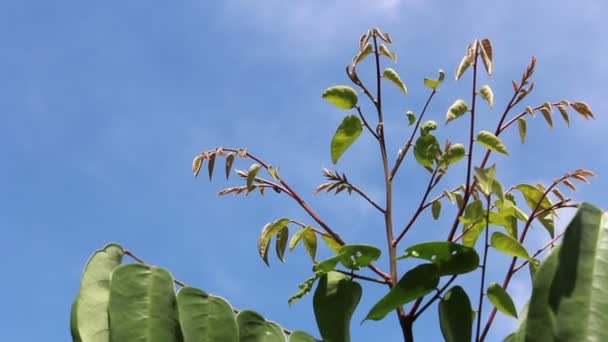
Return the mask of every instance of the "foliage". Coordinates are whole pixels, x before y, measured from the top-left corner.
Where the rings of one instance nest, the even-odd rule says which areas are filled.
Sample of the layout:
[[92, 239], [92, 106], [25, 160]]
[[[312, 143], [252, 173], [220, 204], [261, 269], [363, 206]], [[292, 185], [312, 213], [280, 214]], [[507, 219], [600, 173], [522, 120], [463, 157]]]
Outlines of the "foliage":
[[[523, 317], [518, 332], [508, 338], [515, 341], [524, 340], [538, 328], [550, 338], [577, 336], [571, 330], [574, 314], [587, 318], [587, 330], [581, 334], [600, 334], [602, 319], [595, 314], [606, 311], [603, 299], [606, 295], [593, 285], [605, 280], [605, 221], [598, 225], [602, 212], [584, 205], [567, 231], [563, 247], [554, 249], [539, 269], [539, 256], [554, 245], [564, 234], [555, 232], [554, 221], [559, 209], [579, 206], [559, 189], [577, 190], [573, 181], [588, 183], [594, 172], [581, 168], [568, 172], [547, 185], [522, 183], [506, 186], [497, 178], [497, 164], [489, 164], [493, 152], [501, 154], [501, 163], [508, 159], [509, 151], [501, 136], [509, 128], [516, 125], [523, 144], [528, 133], [527, 121], [541, 113], [546, 123], [552, 127], [555, 108], [566, 123], [570, 124], [569, 107], [586, 119], [595, 118], [590, 106], [580, 101], [547, 101], [513, 113], [534, 89], [533, 74], [537, 62], [533, 57], [518, 81], [512, 80], [513, 92], [498, 116], [495, 128], [478, 127], [478, 117], [485, 108], [495, 108], [499, 102], [490, 85], [478, 86], [484, 70], [488, 77], [494, 72], [493, 49], [490, 39], [475, 39], [468, 47], [454, 74], [455, 80], [462, 79], [471, 69], [470, 99], [456, 99], [445, 111], [445, 125], [468, 117], [468, 136], [465, 141], [440, 143], [438, 137], [441, 128], [437, 121], [425, 119], [427, 109], [445, 81], [445, 72], [440, 69], [438, 79], [427, 77], [422, 81], [430, 92], [418, 115], [414, 110], [406, 110], [407, 126], [411, 129], [394, 159], [390, 157], [385, 134], [385, 108], [383, 104], [383, 79], [403, 96], [413, 93], [394, 67], [380, 67], [384, 62], [395, 63], [398, 55], [389, 49], [393, 38], [375, 27], [361, 36], [358, 51], [345, 71], [352, 85], [334, 85], [324, 91], [321, 97], [340, 110], [349, 110], [330, 141], [330, 158], [335, 165], [356, 141], [365, 135], [379, 146], [385, 195], [383, 202], [376, 201], [343, 172], [323, 168], [324, 181], [314, 193], [329, 192], [360, 196], [384, 218], [385, 248], [364, 244], [349, 244], [338, 229], [331, 227], [279, 173], [279, 169], [244, 148], [219, 147], [201, 152], [193, 159], [192, 172], [197, 177], [206, 162], [210, 180], [218, 157], [225, 157], [225, 174], [228, 179], [235, 160], [252, 161], [247, 170], [234, 170], [244, 183], [223, 189], [218, 195], [264, 193], [269, 189], [294, 200], [310, 218], [311, 223], [285, 217], [273, 220], [262, 228], [256, 246], [264, 263], [268, 264], [272, 245], [279, 260], [284, 261], [288, 245], [291, 252], [301, 242], [313, 264], [312, 273], [289, 300], [291, 304], [311, 292], [316, 282], [313, 304], [321, 337], [334, 342], [350, 341], [350, 321], [364, 290], [362, 281], [386, 285], [388, 292], [369, 309], [365, 320], [381, 320], [392, 311], [398, 315], [404, 341], [414, 341], [414, 323], [432, 304], [438, 306], [440, 328], [446, 341], [485, 341], [497, 311], [513, 317]], [[255, 336], [268, 335], [264, 341], [286, 340], [279, 326], [250, 311], [242, 311], [234, 318], [226, 301], [185, 286], [175, 295], [171, 276], [166, 270], [141, 264], [119, 265], [122, 254], [133, 254], [120, 248], [121, 253], [100, 250], [94, 255], [84, 271], [82, 286], [71, 313], [74, 341], [86, 336], [122, 336], [132, 339], [133, 334], [153, 334], [167, 341], [196, 336], [197, 340], [217, 340], [262, 341]], [[410, 215], [400, 229], [395, 226], [396, 214], [406, 210], [393, 208], [393, 182], [410, 151], [413, 156], [411, 166], [428, 170], [428, 181], [418, 206], [409, 209]], [[426, 209], [436, 220], [453, 214], [451, 224], [445, 227], [445, 240], [403, 245]], [[511, 277], [525, 266], [536, 272], [533, 295], [527, 313], [518, 313], [508, 292]], [[495, 252], [512, 257], [502, 283], [494, 281], [487, 286], [488, 255]], [[537, 248], [525, 240], [533, 223], [539, 223], [547, 232], [548, 243]], [[466, 163], [462, 183], [439, 185], [452, 166], [462, 160]], [[375, 77], [373, 89], [360, 78], [357, 68], [371, 57]], [[460, 275], [473, 272], [479, 275], [478, 287], [470, 290], [454, 284]], [[138, 310], [156, 310], [158, 315], [143, 322], [129, 322]], [[309, 341], [313, 338], [302, 332], [288, 332], [292, 341]], [[399, 269], [403, 259], [416, 259], [422, 262], [405, 271]], [[361, 99], [368, 99], [375, 116], [370, 120], [363, 108]], [[374, 264], [384, 253], [390, 268], [384, 271]], [[483, 315], [485, 296], [493, 306], [489, 315]], [[557, 307], [562, 301], [566, 307], [584, 303], [577, 310]], [[319, 251], [319, 241], [323, 241], [329, 250]], [[329, 251], [330, 256], [319, 261], [318, 256]], [[566, 252], [576, 256], [573, 262], [564, 256]], [[477, 305], [474, 311], [471, 297], [474, 293]], [[87, 279], [102, 279], [92, 286]], [[588, 269], [593, 272], [583, 274], [575, 271]], [[120, 323], [112, 319], [115, 314], [120, 316]], [[100, 257], [102, 267], [94, 267]], [[565, 274], [576, 274], [566, 281]], [[574, 292], [576, 299], [567, 298]]]

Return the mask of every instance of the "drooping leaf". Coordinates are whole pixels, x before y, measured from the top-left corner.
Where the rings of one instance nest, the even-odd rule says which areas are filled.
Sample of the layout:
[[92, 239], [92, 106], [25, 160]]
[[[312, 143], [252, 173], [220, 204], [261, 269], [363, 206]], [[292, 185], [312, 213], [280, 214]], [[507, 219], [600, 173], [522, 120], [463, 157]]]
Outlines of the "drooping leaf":
[[188, 287], [182, 287], [177, 294], [177, 304], [179, 315], [179, 322], [184, 342], [212, 342], [216, 341], [237, 342], [239, 341], [237, 326], [232, 308], [228, 302], [222, 298], [210, 295], [199, 289]]
[[479, 257], [474, 248], [469, 247], [451, 242], [445, 241], [435, 241], [417, 244], [406, 249], [404, 254], [397, 259], [411, 258], [409, 257], [424, 259], [430, 261], [437, 266], [437, 271], [440, 276], [447, 275], [451, 275], [467, 273], [473, 271], [479, 267]]
[[381, 254], [381, 250], [374, 246], [361, 244], [351, 244], [342, 246], [338, 251], [336, 255], [318, 263], [312, 268], [316, 272], [328, 272], [334, 269], [339, 262], [345, 267], [352, 269], [359, 269], [363, 267], [367, 267], [370, 263], [378, 259]]
[[360, 284], [352, 280], [346, 275], [336, 272], [329, 272], [321, 277], [319, 281], [313, 297], [313, 306], [316, 320], [321, 336], [324, 340], [350, 342], [350, 322], [353, 314], [360, 300], [362, 292], [362, 288]]
[[490, 243], [492, 247], [501, 252], [514, 256], [525, 259], [529, 259], [530, 257], [527, 251], [523, 245], [518, 241], [512, 237], [501, 232], [496, 231], [492, 234]]
[[567, 112], [567, 110], [565, 106], [561, 104], [560, 103], [557, 107], [559, 111], [562, 116], [563, 120], [565, 121], [568, 126], [570, 126], [570, 121], [569, 116]]
[[483, 218], [472, 224], [468, 224], [463, 227], [464, 232], [462, 237], [462, 241], [463, 245], [470, 247], [475, 246], [477, 240], [483, 231], [486, 227], [487, 223], [484, 216]]
[[494, 184], [496, 171], [495, 164], [488, 168], [484, 168], [474, 167], [474, 176], [481, 191], [487, 196], [488, 196], [492, 193], [493, 185]]
[[441, 69], [439, 71], [439, 75], [438, 79], [424, 78], [424, 85], [434, 90], [436, 90], [439, 85], [444, 81], [445, 76], [445, 72]]
[[524, 118], [522, 117], [517, 120], [519, 133], [521, 139], [522, 145], [525, 141], [526, 135], [526, 122]]
[[264, 262], [269, 266], [268, 259], [268, 248], [272, 237], [288, 225], [290, 219], [286, 218], [282, 218], [270, 223], [269, 223], [264, 226], [260, 235], [258, 239], [257, 244], [258, 252]]
[[356, 91], [351, 87], [344, 85], [337, 85], [328, 88], [322, 93], [322, 98], [327, 100], [335, 105], [341, 109], [351, 109], [355, 107], [358, 101], [358, 97]]
[[396, 71], [394, 69], [390, 68], [386, 68], [383, 72], [383, 77], [389, 80], [399, 88], [403, 93], [407, 95], [407, 88]]
[[217, 153], [213, 152], [209, 154], [208, 163], [208, 170], [209, 178], [211, 181], [213, 173], [215, 161]]
[[333, 164], [336, 164], [338, 160], [342, 155], [362, 133], [362, 125], [358, 116], [350, 115], [345, 117], [337, 129], [332, 139], [330, 149]]
[[360, 37], [359, 45], [359, 49], [363, 51], [365, 47], [372, 35], [372, 30], [367, 30], [367, 32]]
[[256, 312], [251, 310], [243, 310], [236, 315], [236, 322], [238, 326], [239, 336], [239, 342], [285, 342], [286, 339], [281, 327], [275, 323], [266, 320], [263, 316]]
[[441, 158], [442, 165], [451, 165], [457, 162], [463, 158], [466, 154], [465, 146], [459, 143], [458, 143], [451, 145], [445, 152]]
[[431, 134], [426, 134], [420, 136], [417, 140], [414, 147], [414, 156], [417, 162], [423, 166], [428, 167], [432, 167], [436, 157], [440, 154], [440, 145], [436, 138]]
[[464, 73], [470, 66], [471, 64], [471, 60], [468, 55], [465, 55], [462, 59], [458, 67], [455, 72], [455, 79], [457, 80], [461, 78], [461, 77]]
[[446, 123], [448, 123], [453, 120], [461, 116], [467, 112], [469, 111], [468, 106], [464, 100], [460, 99], [458, 99], [450, 106], [447, 112], [446, 117]]
[[278, 172], [279, 168], [278, 167], [274, 167], [271, 165], [269, 165], [268, 168], [268, 172], [274, 180], [280, 181], [279, 173]]
[[437, 129], [438, 126], [436, 122], [432, 120], [428, 120], [423, 123], [420, 126], [421, 135], [426, 135], [433, 131]]
[[441, 202], [439, 201], [434, 201], [432, 204], [432, 215], [435, 220], [439, 219], [441, 211]]
[[438, 267], [434, 264], [423, 264], [417, 266], [406, 273], [390, 291], [381, 299], [375, 304], [366, 316], [364, 320], [381, 320], [390, 312], [394, 310], [398, 307], [421, 297], [435, 290], [439, 281], [439, 272]]
[[235, 153], [231, 153], [227, 155], [225, 162], [225, 171], [226, 179], [228, 179], [230, 174], [235, 157], [236, 154]]
[[492, 90], [489, 85], [485, 85], [480, 88], [480, 89], [478, 93], [488, 104], [491, 107], [495, 106], [494, 105], [494, 95]]
[[379, 53], [387, 57], [394, 62], [397, 62], [397, 57], [396, 53], [389, 51], [389, 49], [384, 44], [380, 44], [379, 49]]
[[508, 155], [508, 151], [502, 141], [496, 136], [492, 133], [488, 131], [483, 130], [478, 133], [477, 138], [477, 142], [478, 142], [485, 147], [493, 151]]
[[469, 203], [465, 208], [464, 215], [459, 218], [461, 222], [466, 224], [470, 224], [474, 223], [478, 221], [483, 217], [485, 212], [482, 201], [479, 199]]
[[385, 42], [389, 44], [392, 44], [392, 41], [389, 34], [381, 31], [379, 28], [376, 27], [372, 29], [373, 34], [381, 39]]
[[306, 226], [295, 233], [290, 241], [289, 246], [290, 250], [293, 250], [300, 240], [302, 240], [308, 253], [310, 256], [312, 261], [315, 261], [317, 246], [317, 238], [315, 233], [310, 226]]
[[465, 291], [459, 286], [454, 286], [444, 295], [439, 304], [438, 308], [439, 318], [441, 330], [446, 342], [452, 342], [471, 341], [473, 318], [471, 314], [472, 310], [470, 301]]
[[497, 283], [493, 281], [489, 286], [487, 290], [487, 294], [488, 298], [497, 309], [501, 312], [510, 316], [517, 318], [517, 311], [513, 302], [509, 294]]
[[288, 304], [290, 305], [294, 303], [310, 292], [316, 280], [320, 278], [324, 273], [320, 272], [316, 272], [314, 276], [310, 277], [300, 284], [298, 286], [299, 289], [297, 293], [292, 296], [288, 299]]
[[481, 55], [484, 66], [487, 72], [488, 76], [491, 76], [493, 72], [493, 51], [492, 47], [491, 42], [488, 38], [480, 40], [481, 51]]
[[276, 236], [275, 247], [276, 252], [277, 256], [281, 262], [285, 262], [284, 259], [284, 254], [287, 247], [289, 232], [288, 226], [286, 226], [281, 229], [278, 232]]
[[581, 115], [586, 119], [593, 118], [595, 118], [591, 108], [587, 103], [580, 101], [577, 101], [570, 103], [570, 106]]
[[299, 330], [294, 330], [289, 336], [288, 342], [317, 342], [317, 340], [306, 332]]
[[253, 189], [253, 184], [256, 177], [261, 167], [259, 164], [255, 163], [250, 166], [250, 167], [247, 173], [246, 186], [248, 191], [254, 190]]
[[203, 163], [204, 157], [201, 153], [200, 155], [195, 156], [192, 163], [192, 171], [194, 175], [194, 177], [197, 177], [199, 173]]
[[371, 43], [367, 43], [363, 48], [353, 59], [352, 63], [353, 67], [354, 67], [363, 60], [369, 55], [373, 52], [372, 44]]
[[181, 341], [173, 278], [167, 270], [160, 268], [143, 264], [130, 263], [117, 267], [112, 274], [110, 292], [110, 302], [108, 310], [110, 318], [110, 341], [138, 341], [161, 342]]
[[551, 113], [551, 107], [544, 106], [539, 109], [545, 120], [549, 126], [550, 127], [552, 128], [553, 127], [553, 123]]
[[321, 236], [323, 240], [330, 249], [337, 253], [340, 249], [343, 246], [335, 240], [335, 239], [330, 236], [326, 235], [321, 235]]
[[409, 126], [413, 125], [416, 121], [416, 117], [414, 113], [412, 111], [408, 111], [407, 110], [406, 115], [408, 119], [408, 126]]
[[123, 248], [117, 244], [111, 243], [93, 253], [87, 262], [82, 275], [81, 279], [79, 292], [72, 307], [71, 320], [71, 330], [73, 335], [77, 335], [81, 341], [105, 342], [109, 340], [109, 323], [108, 310], [110, 295], [110, 278], [114, 269], [120, 265], [124, 252]]

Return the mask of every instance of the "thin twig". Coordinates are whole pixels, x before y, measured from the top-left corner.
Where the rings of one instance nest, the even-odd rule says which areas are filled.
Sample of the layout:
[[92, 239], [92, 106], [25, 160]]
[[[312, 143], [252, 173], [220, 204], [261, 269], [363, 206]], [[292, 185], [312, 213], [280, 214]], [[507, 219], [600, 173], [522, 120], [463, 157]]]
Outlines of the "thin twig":
[[354, 108], [356, 108], [361, 119], [364, 125], [368, 130], [374, 137], [377, 141], [379, 138], [379, 137], [377, 134], [371, 127], [363, 114], [359, 105], [358, 105]]
[[347, 271], [336, 269], [334, 269], [334, 271], [347, 275], [352, 276], [350, 277], [368, 281], [386, 285], [390, 283], [389, 282], [385, 280], [366, 276], [355, 273], [351, 271]]
[[487, 266], [487, 260], [489, 245], [489, 220], [491, 200], [491, 193], [485, 196], [487, 200], [486, 221], [484, 245], [483, 259], [481, 267], [481, 277], [479, 295], [479, 300], [477, 314], [477, 322], [476, 337], [475, 341], [479, 341], [479, 338], [481, 330], [482, 311], [483, 305], [483, 298], [485, 286], [485, 278]]
[[557, 235], [552, 239], [536, 251], [530, 258], [525, 260], [519, 265], [513, 268], [513, 273], [515, 273], [528, 264], [529, 264], [530, 260], [532, 260], [547, 249], [547, 248], [552, 247], [554, 246], [557, 241], [561, 238], [562, 238], [565, 233], [565, 230]]

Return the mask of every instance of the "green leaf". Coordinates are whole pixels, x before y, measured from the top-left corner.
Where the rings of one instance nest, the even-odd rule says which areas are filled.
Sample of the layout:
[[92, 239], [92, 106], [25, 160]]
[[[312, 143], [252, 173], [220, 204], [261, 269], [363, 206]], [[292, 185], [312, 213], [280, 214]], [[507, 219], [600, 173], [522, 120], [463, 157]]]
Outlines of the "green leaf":
[[426, 135], [433, 131], [437, 129], [438, 126], [436, 122], [432, 120], [428, 120], [423, 123], [420, 126], [421, 135]]
[[268, 247], [272, 237], [288, 225], [290, 219], [286, 218], [282, 218], [273, 222], [266, 224], [263, 229], [258, 239], [257, 245], [259, 254], [267, 265], [269, 265], [268, 260]]
[[288, 342], [317, 342], [317, 340], [313, 337], [305, 332], [300, 330], [294, 330], [289, 336]]
[[470, 341], [472, 334], [473, 317], [471, 314], [472, 310], [470, 301], [465, 291], [459, 286], [453, 286], [442, 298], [438, 306], [439, 318], [441, 330], [446, 342], [451, 342]]
[[110, 296], [110, 278], [114, 269], [120, 265], [124, 252], [123, 248], [117, 244], [111, 243], [93, 253], [87, 262], [82, 275], [81, 279], [79, 292], [72, 306], [71, 321], [71, 332], [83, 341], [94, 341], [105, 342], [109, 340], [109, 321], [107, 309], [108, 309]]
[[493, 72], [493, 51], [492, 47], [491, 42], [489, 39], [485, 38], [485, 39], [480, 40], [481, 54], [482, 60], [484, 64], [484, 66], [487, 72], [488, 76], [491, 76]]
[[505, 146], [501, 140], [491, 132], [482, 130], [478, 133], [477, 137], [477, 141], [482, 145], [487, 148], [493, 151], [508, 155], [508, 152]]
[[255, 163], [250, 166], [250, 167], [247, 174], [246, 184], [248, 191], [254, 190], [253, 189], [253, 185], [254, 181], [257, 176], [258, 173], [261, 166], [259, 164]]
[[462, 241], [465, 246], [473, 247], [476, 243], [480, 235], [486, 227], [487, 224], [485, 218], [483, 218], [472, 224], [467, 225], [463, 227], [464, 233], [462, 237]]
[[527, 251], [523, 245], [518, 241], [512, 237], [501, 232], [496, 231], [492, 234], [490, 243], [492, 247], [501, 252], [514, 256], [525, 259], [529, 259], [530, 257]]
[[424, 78], [424, 85], [434, 90], [436, 90], [439, 85], [444, 81], [445, 76], [445, 72], [441, 69], [439, 71], [439, 75], [438, 79], [436, 79]]
[[407, 110], [406, 115], [408, 119], [408, 126], [409, 126], [413, 125], [416, 121], [416, 117], [414, 113], [412, 111], [408, 111]]
[[78, 331], [78, 321], [77, 312], [78, 302], [78, 298], [76, 297], [73, 302], [71, 306], [70, 315], [70, 332], [72, 337], [72, 341], [75, 342], [82, 342], [82, 340]]
[[446, 117], [446, 123], [448, 123], [453, 120], [456, 119], [461, 116], [467, 112], [469, 111], [468, 106], [464, 100], [460, 99], [458, 99], [450, 106], [447, 112]]
[[331, 152], [331, 156], [333, 164], [336, 164], [338, 160], [342, 155], [362, 133], [362, 125], [360, 119], [354, 115], [350, 115], [345, 117], [337, 129], [332, 139], [330, 148]]
[[461, 78], [461, 77], [464, 73], [470, 66], [471, 65], [471, 61], [468, 55], [465, 55], [462, 59], [458, 67], [455, 72], [455, 79], [457, 80]]
[[275, 247], [276, 252], [277, 256], [281, 262], [285, 262], [284, 258], [284, 254], [287, 247], [289, 232], [288, 226], [286, 226], [279, 230], [279, 231], [276, 236]]
[[278, 167], [276, 168], [271, 165], [268, 165], [268, 172], [274, 180], [280, 181], [279, 173], [278, 172], [279, 168]]
[[526, 127], [526, 120], [522, 117], [517, 120], [519, 133], [522, 143], [522, 145], [525, 141], [527, 128]]
[[316, 272], [315, 275], [307, 279], [302, 283], [298, 285], [299, 289], [297, 293], [292, 296], [288, 299], [288, 304], [290, 305], [294, 303], [300, 299], [311, 291], [315, 281], [323, 275], [324, 273], [320, 272]]
[[476, 270], [479, 265], [479, 257], [474, 248], [469, 247], [451, 242], [443, 241], [436, 241], [432, 242], [421, 243], [407, 248], [404, 254], [397, 259], [411, 258], [410, 257], [418, 258], [430, 261], [437, 266], [437, 271], [439, 276], [447, 275], [464, 274]]
[[344, 85], [337, 85], [328, 88], [322, 93], [322, 98], [327, 100], [335, 105], [341, 109], [351, 109], [355, 107], [358, 101], [358, 97], [356, 91], [351, 87]]
[[352, 269], [359, 269], [367, 266], [380, 257], [381, 253], [380, 249], [371, 245], [355, 244], [343, 245], [338, 251], [336, 255], [317, 264], [312, 268], [316, 272], [328, 272], [334, 269], [339, 262], [345, 267]]
[[441, 158], [442, 164], [443, 165], [451, 165], [457, 162], [463, 158], [466, 154], [465, 146], [459, 143], [458, 143], [451, 145], [445, 152]]
[[236, 154], [235, 153], [231, 153], [227, 155], [225, 163], [225, 173], [226, 179], [228, 179], [230, 174], [235, 157]]
[[469, 203], [465, 208], [464, 215], [459, 218], [462, 223], [467, 224], [472, 224], [478, 221], [483, 217], [485, 212], [482, 201], [479, 199]]
[[517, 318], [517, 311], [513, 302], [511, 298], [507, 292], [497, 283], [493, 281], [489, 286], [487, 290], [487, 296], [488, 298], [496, 308], [499, 311], [510, 316]]
[[480, 189], [486, 196], [490, 196], [492, 192], [493, 186], [495, 179], [495, 175], [496, 171], [495, 164], [490, 167], [483, 169], [478, 167], [474, 167], [474, 176]]
[[351, 280], [346, 275], [336, 272], [329, 272], [321, 277], [313, 297], [313, 305], [316, 321], [321, 335], [324, 340], [346, 342], [350, 342], [350, 322], [353, 314], [361, 298], [362, 290], [361, 285]]
[[440, 154], [440, 145], [436, 138], [432, 134], [428, 133], [420, 136], [417, 140], [414, 147], [414, 156], [417, 162], [423, 166], [428, 167], [432, 167], [436, 157]]
[[553, 249], [541, 264], [534, 278], [532, 294], [529, 305], [522, 341], [534, 338], [538, 340], [577, 341], [608, 341], [608, 332], [604, 327], [608, 326], [608, 297], [605, 286], [608, 282], [608, 213], [586, 203], [583, 203], [566, 229], [561, 245]]
[[306, 226], [295, 233], [292, 238], [289, 244], [289, 249], [293, 250], [299, 241], [303, 240], [305, 247], [313, 262], [315, 261], [317, 246], [317, 238], [315, 233], [310, 226]]
[[112, 274], [111, 278], [110, 299], [108, 312], [110, 317], [110, 341], [137, 341], [162, 342], [181, 341], [173, 279], [170, 273], [164, 269], [143, 264], [130, 263], [117, 267]]
[[439, 271], [437, 266], [433, 264], [423, 264], [417, 266], [406, 273], [390, 291], [381, 299], [375, 304], [366, 316], [364, 320], [381, 320], [390, 312], [402, 305], [422, 297], [435, 290], [439, 282]]
[[490, 107], [494, 107], [494, 95], [492, 90], [489, 85], [483, 85], [478, 92], [482, 99], [483, 99], [487, 102]]
[[540, 260], [536, 259], [530, 259], [528, 264], [529, 268], [530, 275], [532, 280], [533, 281], [538, 270], [541, 264]]
[[286, 339], [281, 327], [275, 323], [265, 320], [263, 316], [256, 312], [251, 310], [243, 310], [236, 315], [236, 320], [240, 337], [239, 338], [239, 342], [284, 342]]
[[390, 68], [386, 68], [383, 72], [383, 77], [389, 80], [394, 84], [407, 95], [407, 88], [396, 71], [394, 69]]
[[339, 251], [342, 246], [342, 245], [330, 236], [326, 235], [321, 235], [322, 238], [328, 247], [336, 253]]
[[439, 201], [434, 201], [432, 204], [432, 215], [435, 220], [439, 219], [441, 211], [441, 202]]
[[216, 156], [216, 153], [214, 152], [209, 155], [208, 169], [209, 179], [211, 180], [212, 178]]
[[394, 62], [397, 62], [397, 57], [396, 53], [389, 51], [387, 47], [383, 44], [380, 44], [379, 49], [379, 53], [387, 57]]
[[232, 308], [228, 302], [222, 298], [210, 295], [199, 289], [188, 287], [182, 287], [177, 294], [177, 304], [179, 315], [179, 322], [184, 342], [212, 342], [216, 341], [237, 342], [239, 341], [237, 326]]

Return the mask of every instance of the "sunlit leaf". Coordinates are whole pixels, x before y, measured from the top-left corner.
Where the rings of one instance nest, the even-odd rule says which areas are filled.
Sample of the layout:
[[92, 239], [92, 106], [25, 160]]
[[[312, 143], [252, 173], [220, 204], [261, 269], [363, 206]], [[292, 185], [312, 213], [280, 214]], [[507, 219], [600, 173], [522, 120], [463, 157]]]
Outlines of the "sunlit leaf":
[[392, 44], [392, 41], [389, 34], [381, 31], [379, 28], [376, 27], [372, 29], [373, 33], [385, 42], [389, 44]]
[[364, 320], [381, 320], [390, 312], [402, 305], [424, 296], [429, 293], [435, 290], [439, 282], [438, 266], [432, 264], [422, 264], [408, 271], [388, 293], [374, 305], [366, 316]]
[[508, 152], [505, 146], [501, 140], [491, 132], [482, 130], [478, 133], [477, 138], [477, 142], [478, 142], [485, 147], [493, 151], [508, 155]]
[[383, 72], [383, 77], [389, 80], [394, 84], [401, 90], [402, 90], [404, 94], [407, 94], [407, 89], [405, 85], [398, 74], [394, 69], [390, 68], [386, 68]]
[[288, 342], [317, 342], [317, 340], [306, 332], [299, 330], [297, 330], [292, 332], [289, 336]]
[[358, 101], [358, 97], [356, 91], [351, 87], [344, 85], [339, 85], [326, 88], [321, 97], [329, 101], [341, 109], [351, 109], [355, 107]]
[[379, 258], [381, 254], [381, 250], [374, 246], [358, 244], [343, 245], [338, 251], [336, 255], [317, 264], [312, 268], [316, 272], [327, 272], [333, 270], [339, 262], [345, 267], [351, 269], [359, 269], [367, 266]]
[[285, 262], [284, 258], [284, 254], [287, 247], [288, 240], [289, 234], [289, 230], [287, 226], [286, 226], [279, 230], [279, 231], [276, 236], [275, 247], [276, 252], [277, 256], [281, 262]]
[[[271, 238], [278, 233], [289, 224], [289, 218], [282, 218], [273, 222], [266, 224], [262, 230], [257, 243], [258, 251], [264, 262], [269, 266], [268, 259], [268, 248]], [[287, 243], [285, 238], [285, 244]]]
[[488, 39], [483, 39], [480, 41], [481, 51], [481, 57], [488, 75], [491, 76], [493, 72], [493, 51], [491, 43], [492, 42]]
[[446, 123], [448, 123], [453, 120], [461, 116], [466, 113], [469, 109], [468, 110], [468, 106], [464, 100], [458, 99], [450, 106], [447, 112], [446, 117]]
[[359, 49], [361, 50], [365, 50], [364, 49], [369, 40], [372, 35], [372, 30], [367, 30], [367, 32], [360, 37], [359, 45]]
[[331, 141], [331, 155], [333, 164], [336, 164], [338, 160], [342, 155], [362, 133], [362, 125], [358, 116], [350, 115], [345, 117], [337, 129]]
[[416, 117], [414, 113], [412, 111], [408, 111], [407, 110], [406, 115], [408, 119], [408, 126], [409, 126], [413, 125], [416, 121]]
[[194, 177], [197, 177], [201, 169], [204, 158], [202, 154], [194, 157], [192, 164], [192, 171], [194, 175]]
[[439, 71], [439, 75], [438, 79], [424, 78], [424, 85], [434, 90], [436, 90], [439, 85], [444, 81], [445, 76], [445, 72], [441, 69]]
[[373, 52], [372, 44], [371, 43], [367, 43], [359, 53], [353, 58], [352, 63], [353, 67], [354, 67], [363, 60], [369, 55]]
[[461, 78], [461, 77], [468, 68], [470, 67], [471, 63], [469, 56], [465, 55], [462, 59], [458, 67], [455, 72], [455, 79], [457, 80]]
[[494, 104], [494, 95], [492, 90], [489, 85], [485, 85], [480, 88], [480, 89], [478, 93], [488, 104], [492, 108]]
[[544, 118], [547, 123], [551, 128], [553, 127], [553, 123], [551, 113], [551, 107], [544, 106], [539, 109]]
[[570, 103], [570, 106], [576, 111], [580, 114], [586, 119], [590, 118], [594, 118], [594, 115], [591, 108], [587, 103], [580, 101], [577, 101]]
[[467, 224], [471, 224], [476, 222], [484, 216], [485, 211], [481, 200], [479, 199], [469, 203], [465, 208], [463, 215], [459, 218], [462, 223]]
[[458, 143], [451, 145], [445, 152], [442, 156], [441, 159], [443, 165], [451, 165], [457, 162], [463, 158], [466, 154], [465, 146], [459, 143]]
[[380, 44], [379, 49], [379, 53], [387, 57], [394, 62], [397, 62], [397, 57], [396, 53], [389, 51], [387, 47], [383, 44]]
[[560, 103], [557, 107], [559, 111], [562, 116], [563, 120], [567, 123], [568, 126], [570, 126], [570, 121], [569, 116], [567, 112], [567, 110], [565, 106], [561, 104]]
[[248, 191], [254, 190], [253, 189], [253, 184], [259, 170], [261, 166], [259, 164], [255, 163], [250, 166], [250, 167], [247, 174], [246, 184]]
[[426, 167], [430, 167], [434, 164], [435, 158], [440, 154], [440, 144], [434, 136], [430, 134], [422, 135], [417, 139], [414, 148], [414, 156], [417, 162]]
[[521, 258], [526, 259], [530, 258], [528, 253], [524, 246], [518, 241], [512, 237], [505, 234], [497, 231], [492, 234], [490, 241], [490, 245], [497, 250], [504, 253]]
[[487, 290], [487, 294], [488, 298], [496, 308], [499, 311], [512, 317], [517, 318], [517, 311], [513, 302], [511, 298], [507, 292], [497, 283], [493, 281], [489, 286]]
[[465, 225], [463, 228], [464, 232], [462, 237], [462, 241], [463, 245], [470, 247], [475, 246], [477, 240], [486, 227], [487, 223], [484, 216], [481, 219], [472, 224]]
[[441, 202], [439, 201], [434, 201], [432, 204], [432, 213], [433, 217], [435, 220], [439, 219], [441, 211]]
[[527, 130], [526, 126], [526, 122], [524, 118], [522, 117], [517, 120], [519, 133], [521, 139], [522, 145], [525, 141], [526, 135], [526, 130]]
[[478, 186], [485, 195], [488, 196], [492, 193], [493, 184], [495, 179], [496, 170], [495, 163], [491, 167], [483, 169], [478, 167], [474, 167], [474, 176], [477, 181]]
[[335, 239], [328, 235], [321, 235], [321, 236], [323, 240], [330, 249], [337, 253], [340, 249], [342, 246], [342, 245], [338, 243]]

